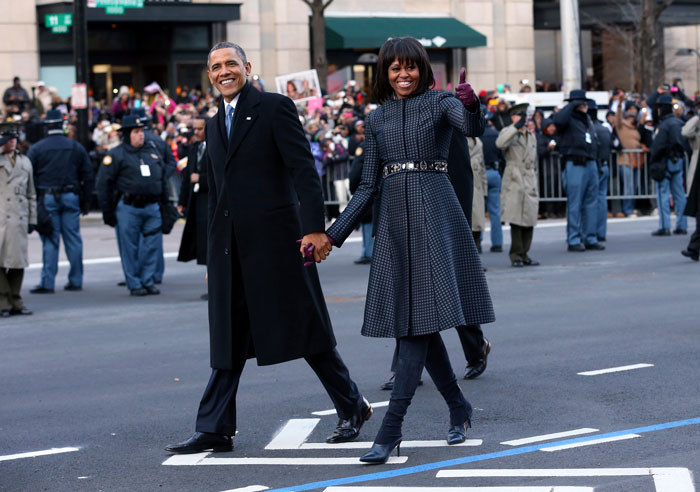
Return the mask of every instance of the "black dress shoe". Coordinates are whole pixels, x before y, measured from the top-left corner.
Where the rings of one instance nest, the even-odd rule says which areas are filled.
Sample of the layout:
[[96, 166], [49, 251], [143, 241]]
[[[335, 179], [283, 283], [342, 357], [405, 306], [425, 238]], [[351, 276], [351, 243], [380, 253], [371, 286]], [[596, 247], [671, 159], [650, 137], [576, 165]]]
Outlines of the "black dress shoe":
[[126, 286], [126, 282], [124, 281], [120, 281], [122, 282], [118, 282], [117, 285], [118, 286]]
[[687, 231], [688, 230], [684, 229], [677, 228], [673, 230], [673, 234], [676, 235], [687, 235]]
[[700, 253], [696, 251], [691, 251], [687, 249], [686, 250], [682, 250], [681, 253], [682, 255], [691, 259], [697, 262], [698, 261], [700, 260]]
[[523, 260], [523, 264], [526, 266], [539, 266], [540, 264], [540, 262], [532, 259], [528, 257]]
[[360, 462], [371, 464], [383, 464], [387, 462], [390, 454], [395, 447], [397, 450], [397, 456], [400, 456], [400, 444], [403, 438], [399, 437], [397, 440], [389, 444], [380, 444], [374, 443], [369, 451], [360, 458]]
[[204, 301], [208, 301], [208, 293], [207, 293], [200, 295], [200, 299]]
[[4, 318], [8, 318], [12, 315], [11, 314], [10, 310], [6, 309], [2, 309], [4, 310], [0, 310], [0, 317]]
[[149, 286], [145, 286], [144, 289], [146, 290], [148, 295], [158, 295], [160, 294], [160, 290], [155, 287], [156, 286], [151, 285]]
[[586, 248], [585, 248], [583, 244], [579, 243], [580, 244], [568, 245], [568, 248], [567, 248], [569, 252], [584, 252]]
[[147, 290], [144, 288], [137, 288], [135, 289], [131, 289], [130, 291], [130, 295], [133, 296], [145, 296], [149, 294]]
[[606, 242], [606, 238], [604, 237], [598, 236], [597, 239], [598, 242]]
[[64, 286], [64, 290], [69, 291], [80, 291], [82, 290], [82, 286], [78, 286], [70, 283], [68, 283]]
[[160, 280], [154, 280], [154, 283], [158, 285], [162, 284], [162, 279]]
[[603, 244], [596, 243], [592, 243], [594, 244], [586, 244], [585, 247], [586, 250], [596, 250], [600, 251], [605, 250], [605, 246], [601, 245]]
[[326, 443], [340, 443], [352, 441], [358, 437], [361, 428], [364, 423], [372, 417], [373, 410], [370, 404], [364, 398], [359, 412], [347, 420], [341, 419], [338, 422], [336, 429], [331, 435], [326, 438]]
[[470, 422], [468, 421], [463, 424], [459, 425], [451, 426], [448, 431], [447, 440], [447, 445], [453, 445], [462, 443], [466, 441], [466, 434], [467, 430], [470, 426]]
[[33, 312], [25, 307], [20, 308], [12, 309], [8, 312], [12, 315], [31, 315], [34, 313]]
[[[380, 388], [382, 390], [393, 390], [393, 388], [395, 376], [393, 373], [389, 380], [381, 385]], [[422, 377], [418, 382], [418, 386], [422, 386], [423, 382]]]
[[672, 234], [671, 233], [670, 229], [659, 229], [657, 230], [652, 232], [651, 235], [654, 236], [669, 236]]
[[49, 289], [44, 287], [40, 285], [39, 285], [35, 287], [31, 289], [30, 288], [30, 293], [35, 294], [44, 294], [55, 293], [54, 289]]
[[490, 252], [503, 252], [503, 250], [502, 246], [491, 246], [490, 248]]
[[371, 262], [371, 258], [367, 257], [362, 257], [352, 262], [355, 264], [370, 264]]
[[512, 267], [522, 267], [524, 266], [524, 262], [521, 260], [515, 260], [513, 261], [512, 262]]
[[480, 376], [485, 370], [487, 366], [488, 356], [492, 347], [490, 343], [486, 338], [485, 341], [481, 359], [474, 363], [467, 366], [464, 376], [464, 379], [474, 379]]
[[174, 454], [189, 454], [198, 453], [206, 451], [219, 452], [228, 452], [233, 450], [233, 441], [231, 437], [224, 435], [211, 433], [195, 432], [190, 438], [183, 442], [166, 446], [165, 450]]

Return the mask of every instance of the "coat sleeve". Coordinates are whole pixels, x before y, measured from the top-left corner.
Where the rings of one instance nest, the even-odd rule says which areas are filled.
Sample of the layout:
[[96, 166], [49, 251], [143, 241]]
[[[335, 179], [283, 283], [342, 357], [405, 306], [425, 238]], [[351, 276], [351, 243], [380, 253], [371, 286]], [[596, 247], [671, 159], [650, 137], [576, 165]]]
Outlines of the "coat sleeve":
[[364, 163], [360, 183], [356, 192], [352, 197], [345, 209], [327, 231], [328, 235], [333, 238], [336, 246], [340, 247], [361, 219], [367, 209], [371, 206], [378, 191], [380, 162], [377, 153], [376, 139], [373, 128], [373, 116], [377, 113], [371, 113], [366, 120], [366, 134], [364, 153]]
[[504, 151], [512, 145], [513, 141], [518, 134], [519, 129], [515, 128], [515, 125], [512, 124], [502, 129], [496, 141], [496, 145], [500, 150]]
[[206, 162], [207, 174], [212, 177], [208, 182], [209, 186], [207, 197], [207, 201], [208, 205], [207, 210], [207, 233], [211, 226], [214, 216], [216, 208], [217, 200], [217, 190], [213, 172], [211, 159], [208, 152], [206, 154]]
[[194, 162], [193, 158], [196, 159], [196, 151], [194, 148], [189, 151], [188, 156], [188, 163], [181, 175], [182, 177], [182, 181], [178, 198], [178, 205], [185, 207], [187, 207], [189, 202], [190, 188], [190, 177], [194, 166]]
[[104, 213], [112, 213], [117, 205], [114, 202], [114, 187], [120, 164], [114, 153], [110, 152], [103, 160], [98, 172], [96, 184], [96, 188], [99, 206]]
[[553, 116], [553, 120], [558, 131], [564, 130], [569, 126], [569, 122], [573, 111], [575, 109], [573, 103], [569, 103], [569, 104], [560, 110]]
[[662, 124], [658, 130], [658, 134], [654, 138], [652, 145], [650, 149], [650, 161], [655, 162], [661, 160], [664, 156], [667, 148], [669, 144], [669, 137], [668, 135], [667, 126]]
[[78, 176], [81, 183], [81, 200], [89, 201], [93, 191], [95, 182], [93, 167], [89, 155], [84, 147], [76, 141], [78, 157]]
[[460, 130], [465, 137], [482, 137], [485, 127], [485, 122], [483, 114], [479, 105], [477, 112], [471, 112], [464, 107], [460, 100], [450, 93], [441, 93], [438, 103], [440, 111], [453, 127]]
[[700, 124], [700, 116], [696, 115], [688, 120], [684, 125], [681, 132], [682, 136], [689, 140], [693, 139], [697, 135]]
[[29, 208], [29, 214], [28, 223], [32, 225], [37, 225], [37, 200], [35, 187], [34, 182], [33, 169], [30, 163], [29, 166], [27, 192], [27, 197]]
[[300, 203], [300, 215], [303, 235], [316, 232], [323, 232], [325, 228], [324, 206], [321, 182], [315, 167], [315, 162], [297, 114], [296, 108], [290, 98], [282, 97], [277, 105], [274, 112], [273, 137], [285, 166], [289, 172]]

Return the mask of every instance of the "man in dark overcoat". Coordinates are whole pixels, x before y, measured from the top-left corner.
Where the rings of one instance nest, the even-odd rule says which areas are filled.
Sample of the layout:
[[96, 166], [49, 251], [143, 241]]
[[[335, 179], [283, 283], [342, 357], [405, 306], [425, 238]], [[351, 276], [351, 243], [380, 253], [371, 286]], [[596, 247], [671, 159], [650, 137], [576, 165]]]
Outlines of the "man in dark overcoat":
[[350, 441], [357, 437], [361, 426], [372, 415], [372, 409], [359, 392], [338, 352], [315, 265], [305, 267], [297, 240], [302, 239], [301, 247], [314, 245], [314, 260], [325, 259], [332, 247], [325, 234], [322, 191], [312, 156], [292, 100], [279, 94], [259, 92], [246, 81], [251, 69], [242, 47], [226, 42], [215, 45], [209, 53], [208, 78], [222, 95], [217, 115], [206, 126], [208, 163], [208, 268], [210, 349], [212, 373], [199, 407], [195, 433], [186, 441], [165, 447], [171, 453], [195, 453], [205, 451], [231, 451], [236, 427], [236, 394], [240, 377], [247, 358], [256, 357], [258, 365], [270, 365], [303, 357], [315, 372], [332, 400], [339, 417], [338, 427], [326, 440], [331, 443]]
[[683, 215], [696, 218], [696, 231], [691, 235], [689, 243], [686, 249], [681, 251], [682, 255], [696, 261], [700, 261], [700, 166], [696, 166], [692, 181], [692, 185]]

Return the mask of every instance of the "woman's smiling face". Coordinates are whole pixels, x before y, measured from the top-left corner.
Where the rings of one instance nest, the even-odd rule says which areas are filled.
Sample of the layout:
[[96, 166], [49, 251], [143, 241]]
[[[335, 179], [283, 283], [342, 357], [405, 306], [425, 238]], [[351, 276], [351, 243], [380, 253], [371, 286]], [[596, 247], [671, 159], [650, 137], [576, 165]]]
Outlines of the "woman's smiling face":
[[399, 99], [410, 96], [416, 89], [418, 85], [420, 77], [419, 69], [416, 64], [410, 61], [402, 63], [395, 59], [389, 67], [388, 72], [388, 77], [390, 85]]

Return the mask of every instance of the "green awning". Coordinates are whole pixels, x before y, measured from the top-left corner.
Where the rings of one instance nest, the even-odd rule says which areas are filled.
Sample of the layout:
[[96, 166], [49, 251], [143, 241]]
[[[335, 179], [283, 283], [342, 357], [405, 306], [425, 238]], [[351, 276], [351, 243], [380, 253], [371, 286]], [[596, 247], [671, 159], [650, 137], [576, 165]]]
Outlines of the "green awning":
[[379, 48], [388, 38], [409, 36], [417, 38], [427, 48], [461, 48], [486, 46], [486, 37], [480, 33], [454, 18], [444, 17], [326, 17], [326, 50], [355, 49], [370, 49]]

